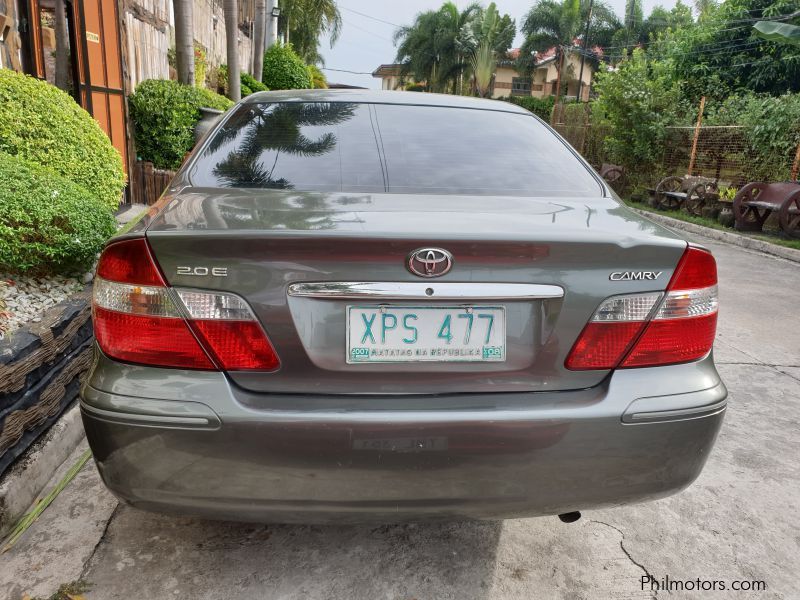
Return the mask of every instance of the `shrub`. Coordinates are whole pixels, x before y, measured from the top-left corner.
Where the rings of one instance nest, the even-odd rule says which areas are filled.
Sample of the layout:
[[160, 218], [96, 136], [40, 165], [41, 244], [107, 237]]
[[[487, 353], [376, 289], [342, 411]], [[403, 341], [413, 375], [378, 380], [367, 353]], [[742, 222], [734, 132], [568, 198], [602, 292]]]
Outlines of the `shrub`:
[[47, 83], [7, 69], [0, 69], [0, 151], [47, 167], [58, 174], [81, 186], [90, 194], [112, 209], [118, 208], [125, 180], [121, 157], [97, 122], [66, 93]]
[[[712, 102], [706, 104], [704, 125], [737, 125], [745, 127], [742, 132], [732, 131], [730, 137], [738, 141], [743, 138], [746, 147], [740, 160], [744, 163], [745, 176], [749, 179], [782, 181], [789, 178], [792, 164], [797, 148], [800, 143], [800, 94], [787, 94], [776, 97], [746, 93], [729, 97], [720, 103]], [[729, 146], [736, 147], [735, 142]]]
[[77, 271], [89, 268], [106, 240], [115, 232], [116, 224], [112, 212], [104, 202], [69, 180], [34, 163], [0, 152], [0, 271], [16, 274], [29, 273], [39, 275]]
[[[267, 91], [270, 89], [265, 85], [258, 81], [248, 73], [242, 71], [240, 78], [242, 89], [242, 95], [243, 97], [251, 93], [263, 91]], [[245, 90], [246, 87], [249, 91], [246, 95]]]
[[301, 58], [294, 52], [290, 44], [283, 45], [275, 43], [265, 52], [263, 68], [263, 82], [270, 90], [303, 89], [308, 89], [312, 87], [312, 82], [305, 64]]
[[550, 121], [551, 115], [555, 100], [552, 96], [542, 98], [538, 98], [530, 96], [510, 96], [502, 99], [518, 105], [528, 110], [547, 122]]
[[421, 83], [410, 83], [405, 86], [405, 91], [421, 92], [425, 91], [425, 85]]
[[667, 137], [667, 127], [681, 121], [687, 112], [686, 102], [680, 91], [680, 84], [672, 79], [665, 63], [649, 63], [644, 51], [637, 49], [628, 60], [622, 61], [616, 71], [598, 71], [594, 88], [600, 96], [592, 105], [592, 118], [594, 123], [607, 123], [612, 129], [604, 144], [610, 161], [625, 167], [631, 176], [649, 179], [663, 153]]
[[138, 155], [141, 159], [153, 162], [157, 168], [174, 169], [179, 167], [185, 155], [194, 145], [193, 128], [200, 118], [200, 107], [207, 107], [226, 111], [233, 103], [226, 98], [206, 89], [183, 85], [170, 80], [146, 80], [138, 85], [134, 94], [129, 97], [130, 114], [134, 123], [134, 134]]
[[324, 74], [317, 65], [308, 65], [307, 69], [312, 82], [312, 87], [315, 89], [327, 89], [328, 87], [326, 76]]

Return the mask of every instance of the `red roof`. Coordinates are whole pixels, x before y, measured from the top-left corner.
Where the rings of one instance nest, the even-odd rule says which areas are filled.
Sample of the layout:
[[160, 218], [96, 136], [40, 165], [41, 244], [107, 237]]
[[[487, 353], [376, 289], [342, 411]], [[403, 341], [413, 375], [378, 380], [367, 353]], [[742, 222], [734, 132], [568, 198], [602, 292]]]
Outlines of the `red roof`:
[[[554, 58], [556, 53], [556, 49], [555, 46], [536, 54], [536, 63], [539, 64], [545, 62]], [[511, 48], [506, 54], [507, 58], [511, 60], [515, 60], [519, 58], [520, 54], [520, 48]], [[596, 45], [591, 48], [591, 52], [600, 57], [604, 55], [603, 49]], [[574, 47], [579, 48], [581, 47], [580, 39], [577, 38], [573, 41]]]

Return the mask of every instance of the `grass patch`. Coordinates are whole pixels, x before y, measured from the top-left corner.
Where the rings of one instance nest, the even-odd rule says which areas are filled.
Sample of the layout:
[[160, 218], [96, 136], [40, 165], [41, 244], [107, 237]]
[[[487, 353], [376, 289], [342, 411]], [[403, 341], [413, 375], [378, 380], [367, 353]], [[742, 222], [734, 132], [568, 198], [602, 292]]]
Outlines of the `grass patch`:
[[630, 207], [647, 212], [663, 215], [674, 219], [718, 230], [726, 231], [749, 237], [777, 245], [800, 250], [800, 239], [783, 238], [776, 235], [742, 232], [737, 231], [732, 228], [726, 227], [715, 220], [691, 215], [682, 211], [667, 211], [655, 209], [647, 204], [628, 200], [626, 203]]

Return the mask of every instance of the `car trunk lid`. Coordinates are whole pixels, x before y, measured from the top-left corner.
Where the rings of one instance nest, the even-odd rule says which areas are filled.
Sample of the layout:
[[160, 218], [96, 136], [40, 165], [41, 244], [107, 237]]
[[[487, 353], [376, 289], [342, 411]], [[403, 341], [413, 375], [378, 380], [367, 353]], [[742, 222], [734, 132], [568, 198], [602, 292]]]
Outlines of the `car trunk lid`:
[[[563, 366], [566, 355], [598, 305], [609, 295], [664, 289], [687, 244], [673, 234], [607, 198], [578, 199], [396, 194], [362, 194], [253, 190], [188, 189], [177, 195], [150, 223], [146, 236], [170, 285], [234, 292], [245, 298], [262, 324], [282, 361], [278, 372], [229, 372], [234, 383], [253, 391], [290, 393], [409, 394], [559, 390], [588, 388], [602, 381], [608, 371], [569, 371]], [[386, 362], [367, 364], [348, 362], [348, 307], [380, 308], [383, 304], [392, 309], [490, 307], [502, 309], [505, 319], [504, 359], [476, 362]], [[443, 249], [453, 256], [452, 268], [443, 276], [427, 279], [409, 271], [408, 256], [421, 248]], [[309, 283], [342, 293], [355, 284], [371, 284], [377, 295], [322, 295], [291, 293]], [[399, 287], [414, 292], [411, 296], [391, 292]], [[658, 275], [639, 279], [641, 271]]]

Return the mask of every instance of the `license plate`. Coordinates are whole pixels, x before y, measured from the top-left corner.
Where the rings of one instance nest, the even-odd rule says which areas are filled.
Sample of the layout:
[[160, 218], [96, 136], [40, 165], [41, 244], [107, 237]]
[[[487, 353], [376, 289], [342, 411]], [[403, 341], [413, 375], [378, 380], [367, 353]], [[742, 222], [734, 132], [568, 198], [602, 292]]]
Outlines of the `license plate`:
[[505, 308], [496, 306], [404, 307], [390, 306], [357, 306], [347, 306], [347, 363], [450, 362], [503, 362], [506, 358]]

